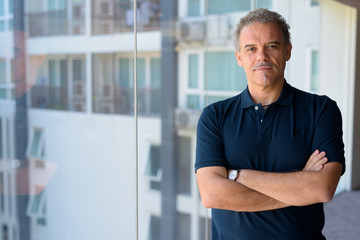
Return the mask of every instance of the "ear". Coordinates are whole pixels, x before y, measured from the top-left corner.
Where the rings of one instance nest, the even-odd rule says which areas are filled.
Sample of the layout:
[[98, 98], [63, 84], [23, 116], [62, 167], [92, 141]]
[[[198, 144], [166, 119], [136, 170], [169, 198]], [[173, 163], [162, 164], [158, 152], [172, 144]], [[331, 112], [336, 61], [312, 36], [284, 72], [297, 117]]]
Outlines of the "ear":
[[286, 48], [286, 61], [288, 61], [290, 59], [291, 55], [292, 46], [291, 43], [289, 43]]
[[240, 54], [239, 52], [235, 51], [236, 61], [237, 59], [237, 64], [241, 67], [243, 67], [243, 63], [241, 59]]

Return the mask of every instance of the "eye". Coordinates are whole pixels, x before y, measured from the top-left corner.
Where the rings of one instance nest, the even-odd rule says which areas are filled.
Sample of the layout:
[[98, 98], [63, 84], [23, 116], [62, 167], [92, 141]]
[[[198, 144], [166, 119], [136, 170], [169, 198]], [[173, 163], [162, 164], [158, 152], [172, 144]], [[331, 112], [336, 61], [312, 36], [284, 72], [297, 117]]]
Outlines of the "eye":
[[255, 48], [254, 47], [250, 47], [249, 49], [248, 47], [246, 51], [249, 52], [254, 52], [255, 50]]
[[279, 46], [275, 45], [269, 45], [268, 48], [273, 49], [275, 49]]

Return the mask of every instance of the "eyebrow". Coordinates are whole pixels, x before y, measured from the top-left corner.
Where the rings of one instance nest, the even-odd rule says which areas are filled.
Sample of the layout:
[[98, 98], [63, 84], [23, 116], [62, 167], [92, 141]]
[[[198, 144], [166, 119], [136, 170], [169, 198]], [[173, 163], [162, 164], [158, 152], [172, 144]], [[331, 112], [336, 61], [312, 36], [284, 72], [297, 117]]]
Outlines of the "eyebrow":
[[[278, 41], [272, 41], [265, 44], [269, 45], [272, 44], [280, 45], [280, 42]], [[251, 47], [253, 47], [257, 45], [255, 44], [245, 44], [244, 47], [244, 49]]]
[[280, 45], [280, 42], [278, 41], [272, 41], [267, 43], [268, 44], [273, 44]]

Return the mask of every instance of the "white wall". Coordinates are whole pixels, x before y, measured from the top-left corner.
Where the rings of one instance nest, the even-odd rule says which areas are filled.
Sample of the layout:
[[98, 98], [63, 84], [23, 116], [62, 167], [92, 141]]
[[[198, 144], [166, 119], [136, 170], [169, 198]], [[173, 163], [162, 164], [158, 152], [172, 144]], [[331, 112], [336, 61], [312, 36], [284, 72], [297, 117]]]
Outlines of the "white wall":
[[351, 186], [351, 173], [353, 130], [354, 89], [355, 73], [355, 51], [356, 17], [356, 11], [355, 9], [331, 0], [322, 0], [321, 18], [320, 65], [320, 78], [319, 83], [320, 93], [325, 94], [336, 101], [342, 113], [345, 148], [345, 152], [347, 171], [341, 179], [338, 187], [339, 191], [344, 190], [349, 190]]
[[[135, 141], [135, 122], [134, 117], [128, 116], [74, 113], [45, 110], [30, 110], [30, 127], [40, 127], [44, 129], [45, 139], [45, 159], [58, 165], [58, 169], [47, 187], [47, 226], [43, 229], [34, 225], [36, 237], [40, 239], [115, 239], [131, 239], [135, 234]], [[159, 141], [160, 135], [160, 119], [139, 119], [139, 130], [141, 130], [141, 137], [139, 134], [139, 146], [144, 145], [151, 138]]]

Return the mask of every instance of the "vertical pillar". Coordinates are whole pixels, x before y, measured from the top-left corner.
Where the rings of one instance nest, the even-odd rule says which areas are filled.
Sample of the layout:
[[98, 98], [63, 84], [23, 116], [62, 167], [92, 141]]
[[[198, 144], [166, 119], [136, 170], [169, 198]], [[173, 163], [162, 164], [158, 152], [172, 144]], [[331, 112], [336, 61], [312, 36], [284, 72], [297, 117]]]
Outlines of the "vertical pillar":
[[162, 170], [161, 195], [162, 197], [161, 204], [161, 227], [160, 240], [177, 239], [176, 234], [177, 225], [176, 222], [177, 217], [176, 205], [177, 185], [176, 181], [178, 173], [176, 168], [177, 150], [177, 142], [176, 131], [174, 127], [174, 110], [177, 106], [177, 54], [175, 51], [176, 44], [174, 34], [174, 22], [177, 16], [177, 0], [170, 0], [166, 1], [161, 1], [161, 10], [162, 14], [161, 25], [162, 38], [161, 53], [161, 121], [162, 133], [161, 158]]
[[25, 193], [28, 192], [29, 184], [28, 163], [26, 157], [26, 151], [28, 143], [28, 121], [26, 85], [26, 67], [25, 63], [26, 55], [24, 11], [24, 0], [13, 0], [14, 12], [13, 11], [14, 20], [13, 18], [14, 28], [14, 43], [16, 54], [14, 51], [14, 66], [15, 68], [14, 75], [16, 99], [15, 120], [15, 156], [21, 163], [19, 169], [16, 173], [16, 179], [17, 191], [21, 188], [23, 193], [17, 193], [16, 202], [16, 209], [18, 221], [19, 236], [19, 240], [30, 240], [30, 218], [27, 216], [26, 211], [27, 205], [29, 201], [29, 196]]
[[360, 141], [360, 128], [359, 124], [360, 118], [360, 54], [360, 23], [359, 10], [357, 10], [356, 33], [357, 31], [356, 38], [356, 49], [355, 70], [354, 103], [354, 109], [353, 132], [353, 149], [352, 164], [351, 171], [352, 169], [351, 178], [351, 189], [360, 189], [360, 151], [359, 147]]

